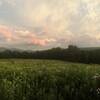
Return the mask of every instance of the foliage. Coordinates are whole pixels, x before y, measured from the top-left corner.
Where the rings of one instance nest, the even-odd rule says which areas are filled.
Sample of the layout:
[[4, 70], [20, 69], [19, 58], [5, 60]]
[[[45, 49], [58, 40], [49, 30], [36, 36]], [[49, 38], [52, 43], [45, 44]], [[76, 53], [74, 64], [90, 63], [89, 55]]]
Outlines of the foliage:
[[88, 63], [100, 64], [100, 49], [95, 49], [91, 50], [85, 49], [86, 50], [78, 48], [77, 46], [69, 45], [67, 49], [63, 49], [58, 47], [59, 48], [53, 48], [48, 50], [38, 51], [23, 51], [17, 50], [19, 51], [15, 50], [17, 51], [12, 50], [8, 50], [2, 51], [0, 52], [0, 56], [1, 60], [3, 58], [16, 58], [31, 59], [47, 59], [60, 60], [73, 62]]
[[100, 98], [100, 65], [95, 65], [81, 64], [69, 63], [60, 61], [46, 60], [29, 60], [7, 59], [3, 59], [1, 60], [0, 61], [0, 98], [2, 98], [2, 100], [99, 100]]

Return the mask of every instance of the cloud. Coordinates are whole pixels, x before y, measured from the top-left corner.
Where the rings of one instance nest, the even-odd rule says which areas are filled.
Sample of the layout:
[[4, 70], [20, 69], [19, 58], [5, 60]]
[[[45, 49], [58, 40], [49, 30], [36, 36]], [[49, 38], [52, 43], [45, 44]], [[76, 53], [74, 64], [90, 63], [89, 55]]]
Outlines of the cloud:
[[40, 38], [37, 36], [35, 36], [37, 35], [33, 33], [28, 30], [23, 29], [25, 30], [15, 29], [11, 28], [4, 25], [0, 25], [0, 37], [4, 39], [1, 41], [5, 41], [9, 44], [25, 44], [25, 43], [30, 45], [30, 44], [34, 46], [34, 45], [41, 46], [45, 46], [52, 42], [55, 42], [56, 40], [52, 38]]
[[88, 46], [92, 45], [94, 46], [98, 44], [99, 46], [100, 36], [100, 10], [100, 1], [96, 0], [1, 0], [0, 13], [0, 23], [4, 24], [2, 25], [4, 26], [0, 26], [0, 33], [3, 38], [7, 41], [9, 40], [9, 44], [26, 44], [28, 43], [33, 45], [46, 46], [44, 47], [48, 46], [53, 47], [59, 45], [64, 47], [66, 45], [72, 43], [78, 44], [80, 46], [85, 45], [83, 46]]
[[0, 0], [0, 6], [2, 6], [2, 2]]
[[11, 6], [15, 6], [16, 4], [16, 0], [1, 0], [2, 3], [7, 4]]
[[43, 46], [47, 46], [48, 44], [48, 43], [57, 41], [54, 39], [42, 39], [34, 38], [35, 37], [31, 38], [30, 44], [33, 44]]
[[4, 37], [4, 40], [5, 38], [8, 42], [9, 41], [13, 38], [12, 33], [12, 29], [9, 28], [3, 25], [0, 25], [0, 36]]
[[31, 33], [27, 30], [15, 30], [15, 33], [20, 37], [28, 37], [26, 36], [31, 35]]
[[49, 44], [50, 43], [57, 41], [56, 40], [52, 38], [40, 38], [37, 36], [36, 35], [36, 34], [31, 32], [27, 30], [17, 30], [19, 31], [15, 31], [17, 35], [18, 38], [19, 36], [20, 40], [20, 41], [24, 41], [25, 43], [25, 41], [30, 44], [33, 45], [31, 44], [36, 45], [45, 46]]

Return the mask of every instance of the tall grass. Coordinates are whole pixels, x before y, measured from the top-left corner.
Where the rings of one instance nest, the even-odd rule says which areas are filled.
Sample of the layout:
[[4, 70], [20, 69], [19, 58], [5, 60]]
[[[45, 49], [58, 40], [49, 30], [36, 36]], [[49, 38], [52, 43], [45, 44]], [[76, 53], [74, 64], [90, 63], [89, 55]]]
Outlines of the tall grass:
[[10, 60], [4, 59], [5, 60], [0, 60], [0, 100], [99, 100], [100, 98], [100, 65], [92, 65], [80, 64], [68, 63], [59, 61], [39, 60], [20, 60], [14, 59]]

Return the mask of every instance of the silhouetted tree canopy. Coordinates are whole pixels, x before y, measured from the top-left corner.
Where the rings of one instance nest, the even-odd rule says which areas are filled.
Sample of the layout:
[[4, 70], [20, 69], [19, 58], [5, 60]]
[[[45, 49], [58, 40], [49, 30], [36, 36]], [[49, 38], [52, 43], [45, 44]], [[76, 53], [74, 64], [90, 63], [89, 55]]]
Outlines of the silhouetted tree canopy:
[[73, 62], [88, 63], [93, 63], [100, 64], [100, 49], [89, 50], [85, 50], [81, 49], [74, 45], [69, 45], [68, 48], [64, 49], [60, 48], [61, 47], [53, 48], [48, 50], [38, 51], [26, 51], [14, 50], [16, 51], [12, 50], [14, 51], [10, 50], [5, 50], [0, 52], [0, 56], [1, 60], [3, 58], [16, 58], [31, 59], [52, 59], [61, 60]]

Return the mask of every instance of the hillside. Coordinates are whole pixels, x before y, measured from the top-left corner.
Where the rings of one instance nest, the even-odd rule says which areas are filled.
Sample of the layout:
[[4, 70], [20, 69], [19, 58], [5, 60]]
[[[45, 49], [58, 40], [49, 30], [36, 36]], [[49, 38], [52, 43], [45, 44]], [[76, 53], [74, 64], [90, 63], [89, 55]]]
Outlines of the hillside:
[[0, 59], [10, 59], [14, 58], [21, 59], [44, 59], [59, 60], [73, 62], [81, 63], [90, 64], [100, 64], [100, 51], [99, 47], [97, 50], [97, 48], [93, 49], [92, 47], [92, 49], [86, 48], [80, 48], [76, 46], [70, 45], [68, 46], [70, 47], [63, 49], [65, 48], [61, 48], [59, 47], [46, 50], [40, 50], [42, 51], [38, 50], [37, 51], [27, 50], [23, 50], [12, 48], [14, 49], [1, 49], [0, 55]]

